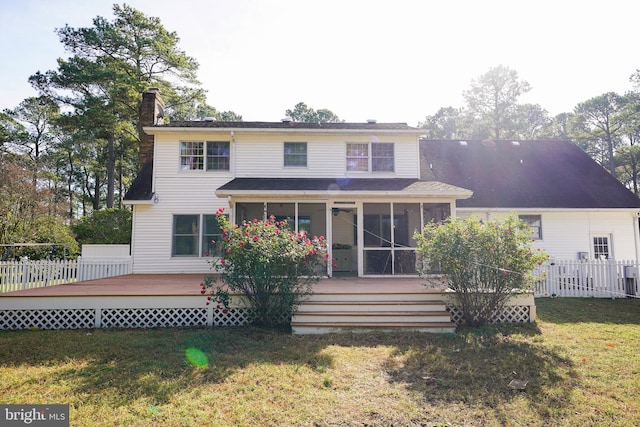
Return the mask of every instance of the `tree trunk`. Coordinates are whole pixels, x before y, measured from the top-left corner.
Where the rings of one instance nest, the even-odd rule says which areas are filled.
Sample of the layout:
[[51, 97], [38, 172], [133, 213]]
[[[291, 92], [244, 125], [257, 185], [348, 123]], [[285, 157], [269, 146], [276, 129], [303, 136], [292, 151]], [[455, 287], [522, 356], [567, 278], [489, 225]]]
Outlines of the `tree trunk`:
[[116, 161], [115, 150], [115, 136], [111, 131], [107, 135], [107, 148], [108, 152], [107, 165], [107, 187], [106, 208], [114, 208], [114, 199], [115, 177], [115, 165]]

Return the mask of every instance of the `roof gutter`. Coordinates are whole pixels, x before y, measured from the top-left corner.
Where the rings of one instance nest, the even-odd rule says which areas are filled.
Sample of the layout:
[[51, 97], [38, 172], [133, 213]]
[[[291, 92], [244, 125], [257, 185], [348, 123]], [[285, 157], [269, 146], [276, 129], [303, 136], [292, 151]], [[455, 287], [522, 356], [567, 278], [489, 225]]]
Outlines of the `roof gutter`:
[[215, 191], [216, 196], [222, 198], [228, 197], [249, 196], [259, 197], [269, 196], [283, 198], [306, 197], [331, 196], [355, 196], [368, 197], [423, 198], [427, 197], [432, 198], [447, 198], [466, 199], [471, 197], [473, 193], [469, 191], [451, 192], [442, 192], [432, 191], [428, 192], [410, 191], [360, 191], [338, 190], [223, 190], [219, 189]]
[[344, 129], [310, 128], [248, 128], [226, 127], [164, 127], [150, 126], [148, 127], [143, 127], [144, 132], [150, 135], [154, 135], [162, 133], [201, 133], [205, 132], [210, 133], [228, 133], [233, 131], [236, 135], [241, 134], [263, 134], [286, 133], [305, 134], [303, 133], [318, 134], [361, 134], [365, 132], [380, 134], [392, 134], [413, 135], [417, 136], [425, 134], [423, 129]]

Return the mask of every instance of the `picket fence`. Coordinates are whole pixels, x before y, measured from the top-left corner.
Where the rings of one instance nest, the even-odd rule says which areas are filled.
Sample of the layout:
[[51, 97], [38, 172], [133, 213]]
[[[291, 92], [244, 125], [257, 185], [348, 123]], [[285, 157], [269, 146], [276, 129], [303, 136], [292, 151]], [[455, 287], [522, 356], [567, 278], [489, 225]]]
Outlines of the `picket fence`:
[[545, 263], [534, 271], [534, 275], [537, 279], [535, 285], [535, 297], [585, 297], [608, 298], [640, 297], [640, 288], [638, 282], [639, 265], [637, 261], [601, 260], [561, 260]]
[[102, 260], [77, 258], [79, 260], [29, 260], [0, 262], [0, 293], [64, 284], [80, 281], [90, 280], [127, 274], [132, 273], [132, 262], [130, 257], [123, 259], [108, 259]]
[[[557, 260], [552, 262], [545, 263], [533, 272], [536, 279], [534, 291], [536, 297], [586, 297], [609, 298], [640, 297], [639, 271], [640, 264], [636, 261], [598, 260], [583, 261], [571, 260]], [[76, 260], [53, 261], [43, 260], [31, 260], [0, 262], [0, 293], [56, 285], [128, 274], [132, 272], [132, 257], [113, 259], [85, 259], [81, 257]]]

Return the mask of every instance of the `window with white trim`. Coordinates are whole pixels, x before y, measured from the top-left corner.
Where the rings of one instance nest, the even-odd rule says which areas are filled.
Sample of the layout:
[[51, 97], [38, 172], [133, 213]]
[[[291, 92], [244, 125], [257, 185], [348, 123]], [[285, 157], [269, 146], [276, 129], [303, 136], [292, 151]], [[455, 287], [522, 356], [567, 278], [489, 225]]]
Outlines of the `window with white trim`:
[[307, 142], [284, 142], [284, 167], [307, 167]]
[[594, 259], [598, 260], [599, 259], [609, 259], [611, 255], [610, 241], [609, 236], [593, 236], [593, 243]]
[[394, 172], [394, 143], [371, 143], [371, 170], [374, 172]]
[[378, 172], [394, 172], [395, 166], [394, 143], [347, 143], [346, 152], [346, 167], [347, 171]]
[[205, 257], [218, 255], [217, 248], [222, 235], [215, 215], [186, 214], [186, 215], [173, 215], [172, 250], [172, 257], [196, 257], [201, 256]]
[[519, 219], [525, 223], [530, 227], [531, 231], [532, 238], [536, 240], [542, 240], [542, 232], [541, 215], [519, 215]]
[[200, 215], [174, 215], [173, 218], [172, 256], [180, 257], [183, 256], [198, 256], [199, 250], [199, 233]]
[[197, 141], [180, 141], [180, 170], [187, 170], [227, 171], [230, 169], [230, 145], [229, 141], [206, 141], [206, 153], [205, 150], [205, 143]]
[[182, 141], [184, 142], [180, 142], [180, 170], [204, 170], [204, 143], [202, 142]]
[[206, 166], [207, 170], [228, 171], [230, 168], [230, 143], [227, 141], [207, 141], [207, 149]]

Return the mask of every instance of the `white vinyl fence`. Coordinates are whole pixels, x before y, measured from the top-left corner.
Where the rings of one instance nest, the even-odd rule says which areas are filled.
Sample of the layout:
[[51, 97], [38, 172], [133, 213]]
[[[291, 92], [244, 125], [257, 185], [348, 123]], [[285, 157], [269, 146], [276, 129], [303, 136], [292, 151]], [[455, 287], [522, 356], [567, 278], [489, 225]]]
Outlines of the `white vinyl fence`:
[[584, 261], [574, 260], [560, 260], [543, 264], [534, 274], [538, 277], [542, 272], [542, 276], [535, 286], [535, 297], [590, 297], [609, 298], [640, 297], [640, 288], [638, 282], [638, 272], [639, 266], [637, 261], [595, 260]]
[[76, 260], [31, 260], [0, 262], [0, 293], [69, 283], [128, 274], [132, 272], [132, 262], [130, 257], [108, 260], [86, 259], [80, 258]]

